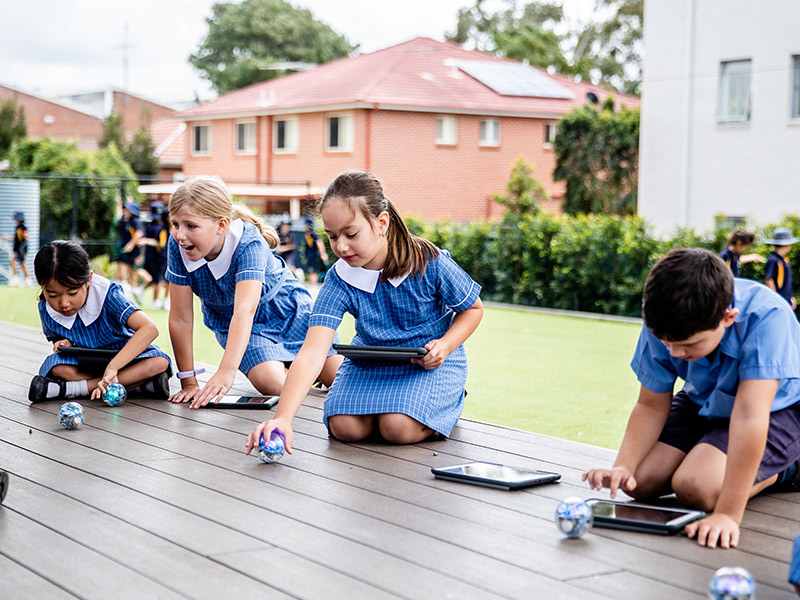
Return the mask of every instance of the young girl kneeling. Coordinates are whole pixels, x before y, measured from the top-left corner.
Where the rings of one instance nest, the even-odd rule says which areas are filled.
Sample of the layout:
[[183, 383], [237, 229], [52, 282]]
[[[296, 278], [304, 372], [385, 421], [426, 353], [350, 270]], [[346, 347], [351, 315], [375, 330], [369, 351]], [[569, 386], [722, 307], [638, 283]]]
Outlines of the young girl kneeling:
[[354, 442], [378, 433], [387, 442], [402, 444], [419, 442], [435, 432], [448, 436], [459, 418], [464, 404], [467, 363], [463, 342], [476, 330], [484, 310], [479, 297], [480, 287], [445, 253], [428, 241], [412, 235], [373, 174], [351, 171], [338, 176], [328, 187], [319, 208], [333, 251], [339, 259], [329, 271], [317, 297], [305, 342], [291, 368], [274, 420], [257, 425], [246, 441], [247, 454], [258, 445], [262, 432], [267, 440], [275, 427], [286, 435], [287, 449], [291, 450], [291, 420], [308, 392], [345, 311], [356, 318], [356, 335], [351, 343], [359, 345], [426, 347], [428, 354], [405, 365], [355, 362], [345, 359], [324, 402], [324, 420], [331, 434], [341, 441]]
[[[138, 307], [126, 298], [121, 286], [91, 272], [88, 256], [80, 245], [67, 241], [55, 241], [47, 244], [38, 251], [34, 261], [35, 276], [42, 289], [39, 304], [39, 312], [44, 334], [53, 344], [54, 353], [47, 357], [29, 386], [29, 401], [36, 402], [57, 398], [89, 396], [99, 398], [110, 383], [118, 381], [129, 390], [141, 385], [140, 391], [164, 398], [169, 397], [170, 358], [152, 343], [158, 335], [158, 328]], [[78, 357], [61, 355], [58, 348], [72, 346], [118, 350], [101, 375], [81, 371]]]
[[[291, 274], [283, 261], [269, 250], [278, 245], [278, 234], [244, 206], [233, 203], [224, 183], [216, 177], [200, 176], [186, 181], [173, 193], [169, 205], [172, 235], [168, 243], [168, 265], [166, 278], [170, 283], [170, 306], [169, 327], [182, 389], [170, 399], [174, 402], [191, 402], [190, 408], [198, 408], [226, 394], [233, 384], [237, 368], [244, 373], [259, 392], [266, 395], [280, 395], [286, 376], [286, 362], [294, 361], [306, 334], [312, 303], [311, 296]], [[224, 352], [219, 368], [202, 390], [197, 383], [193, 354], [193, 293], [201, 299], [204, 324], [213, 331]], [[332, 351], [330, 339], [315, 375], [325, 385], [331, 385], [341, 358]]]

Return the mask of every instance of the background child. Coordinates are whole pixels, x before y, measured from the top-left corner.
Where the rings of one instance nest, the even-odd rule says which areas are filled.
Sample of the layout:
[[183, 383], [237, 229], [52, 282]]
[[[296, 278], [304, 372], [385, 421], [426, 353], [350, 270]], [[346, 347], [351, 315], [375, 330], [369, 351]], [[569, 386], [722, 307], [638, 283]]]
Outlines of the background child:
[[765, 282], [768, 287], [779, 294], [791, 305], [792, 309], [796, 309], [796, 303], [793, 293], [791, 266], [787, 256], [793, 244], [799, 240], [793, 236], [791, 229], [785, 228], [776, 228], [773, 233], [773, 238], [764, 240], [765, 243], [775, 245], [774, 249], [768, 257], [765, 269]]
[[[800, 404], [800, 325], [788, 305], [761, 284], [745, 279], [734, 279], [729, 268], [717, 257], [703, 249], [678, 248], [670, 251], [656, 263], [647, 277], [643, 298], [644, 324], [631, 365], [641, 384], [639, 398], [631, 414], [617, 459], [611, 469], [591, 469], [582, 476], [594, 490], [609, 486], [612, 499], [619, 488], [637, 499], [647, 499], [674, 492], [682, 504], [710, 512], [709, 517], [686, 526], [686, 532], [703, 546], [728, 548], [738, 545], [739, 527], [748, 498], [774, 484], [777, 491], [800, 491]], [[676, 378], [686, 381], [682, 390], [672, 397]]]
[[317, 284], [319, 279], [319, 273], [324, 264], [328, 263], [329, 258], [324, 244], [315, 231], [315, 225], [313, 217], [309, 216], [305, 218], [305, 233], [304, 237], [305, 245], [305, 253], [304, 258], [307, 281], [311, 284]]
[[[3, 236], [4, 239], [13, 240], [13, 253], [10, 259], [10, 264], [12, 271], [12, 278], [9, 285], [28, 285], [29, 276], [29, 272], [25, 261], [28, 249], [28, 230], [25, 224], [25, 217], [23, 212], [18, 211], [14, 213], [13, 218], [16, 222], [15, 232], [13, 236]], [[18, 276], [17, 263], [19, 263], [23, 276], [21, 281]]]
[[479, 296], [480, 288], [451, 258], [428, 241], [412, 235], [373, 174], [351, 171], [338, 176], [329, 186], [319, 207], [332, 250], [340, 258], [329, 271], [316, 300], [306, 341], [290, 371], [274, 420], [257, 425], [246, 441], [247, 454], [257, 445], [262, 431], [266, 438], [276, 426], [286, 435], [287, 449], [291, 450], [291, 421], [312, 383], [345, 312], [356, 317], [356, 335], [351, 343], [363, 345], [427, 347], [427, 355], [406, 365], [386, 365], [355, 362], [345, 359], [324, 402], [324, 420], [332, 435], [345, 442], [360, 441], [375, 433], [391, 443], [416, 443], [436, 432], [448, 436], [463, 410], [467, 365], [463, 342], [474, 332], [484, 314]]
[[[170, 360], [168, 356], [152, 343], [158, 335], [157, 327], [143, 312], [126, 298], [120, 286], [90, 271], [88, 255], [77, 243], [56, 240], [47, 244], [38, 251], [34, 261], [35, 276], [42, 289], [39, 304], [39, 312], [44, 334], [53, 344], [54, 353], [47, 357], [29, 386], [29, 401], [34, 402], [58, 398], [88, 396], [99, 398], [110, 383], [118, 381], [129, 390], [146, 383], [142, 390], [166, 399], [169, 395]], [[100, 374], [80, 371], [78, 358], [60, 354], [58, 348], [72, 346], [113, 349], [119, 351]]]
[[[170, 333], [183, 389], [170, 399], [174, 402], [191, 402], [190, 408], [197, 408], [225, 394], [233, 384], [237, 368], [244, 373], [261, 394], [280, 395], [286, 375], [285, 363], [294, 360], [306, 333], [312, 303], [310, 295], [271, 251], [278, 243], [277, 233], [246, 208], [233, 202], [223, 182], [216, 177], [195, 177], [183, 183], [173, 194], [169, 204], [172, 232], [168, 245], [168, 267], [166, 279], [171, 283]], [[193, 323], [193, 292], [201, 299], [204, 323], [210, 328], [225, 351], [219, 368], [201, 391], [193, 365], [192, 331]], [[314, 374], [327, 386], [332, 382], [341, 358], [333, 352], [330, 341], [326, 353], [328, 357]]]
[[168, 302], [166, 298], [162, 301], [160, 297], [167, 264], [166, 247], [169, 234], [164, 221], [164, 216], [166, 212], [166, 207], [162, 202], [154, 201], [150, 205], [151, 222], [146, 226], [144, 236], [139, 241], [139, 245], [145, 247], [144, 268], [149, 274], [152, 280], [145, 285], [145, 289], [153, 286], [153, 301], [152, 308], [156, 310], [168, 309]]
[[295, 274], [295, 260], [296, 244], [291, 229], [291, 225], [290, 221], [283, 220], [279, 225], [278, 236], [279, 234], [279, 244], [276, 250], [278, 254], [284, 261], [291, 272]]
[[140, 254], [139, 242], [144, 234], [140, 219], [140, 206], [134, 202], [128, 202], [123, 209], [123, 216], [117, 223], [116, 227], [119, 238], [118, 243], [115, 279], [123, 288], [127, 292], [133, 295], [138, 302], [142, 304], [144, 287], [140, 286], [136, 269]]
[[726, 249], [721, 252], [720, 256], [730, 268], [734, 277], [739, 277], [740, 265], [752, 262], [763, 263], [763, 257], [757, 253], [747, 254], [743, 254], [753, 246], [755, 239], [754, 233], [740, 230], [736, 230], [728, 237]]

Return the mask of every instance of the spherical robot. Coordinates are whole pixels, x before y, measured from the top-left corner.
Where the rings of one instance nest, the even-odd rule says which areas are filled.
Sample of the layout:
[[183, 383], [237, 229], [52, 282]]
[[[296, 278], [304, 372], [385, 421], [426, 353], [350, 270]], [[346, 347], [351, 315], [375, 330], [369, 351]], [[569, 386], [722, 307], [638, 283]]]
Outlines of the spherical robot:
[[723, 567], [717, 570], [709, 583], [708, 590], [708, 598], [712, 600], [750, 600], [755, 598], [756, 584], [752, 576], [746, 569], [739, 567]]
[[259, 444], [259, 457], [263, 463], [274, 463], [280, 461], [283, 457], [285, 453], [285, 437], [279, 429], [274, 429], [270, 436], [269, 442], [266, 442], [262, 433]]
[[103, 401], [110, 406], [116, 406], [124, 402], [127, 398], [127, 390], [123, 385], [117, 382], [114, 382], [107, 386], [104, 394], [103, 395]]
[[586, 502], [579, 498], [575, 497], [571, 497], [562, 501], [557, 507], [555, 513], [555, 522], [558, 528], [563, 534], [569, 538], [578, 538], [590, 531], [593, 523], [593, 513], [591, 508]]
[[83, 406], [76, 402], [68, 402], [61, 405], [59, 411], [59, 421], [62, 427], [69, 429], [79, 429], [83, 424], [85, 419]]

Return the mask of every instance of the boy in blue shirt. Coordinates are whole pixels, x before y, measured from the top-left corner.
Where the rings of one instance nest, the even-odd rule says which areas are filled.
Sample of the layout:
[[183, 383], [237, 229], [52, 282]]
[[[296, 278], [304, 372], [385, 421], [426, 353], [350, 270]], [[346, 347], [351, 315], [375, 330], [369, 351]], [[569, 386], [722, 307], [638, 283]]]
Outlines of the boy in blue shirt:
[[[675, 492], [680, 504], [710, 512], [708, 516], [687, 526], [685, 531], [702, 546], [730, 548], [738, 545], [739, 527], [748, 499], [771, 485], [773, 491], [800, 491], [800, 325], [786, 302], [763, 285], [752, 281], [734, 278], [723, 260], [704, 249], [676, 248], [660, 259], [648, 274], [643, 295], [644, 324], [631, 365], [641, 384], [638, 401], [632, 411], [617, 459], [611, 469], [591, 469], [582, 476], [594, 490], [609, 487], [612, 499], [620, 489], [640, 501]], [[685, 381], [683, 389], [673, 396], [673, 388], [678, 377]]]

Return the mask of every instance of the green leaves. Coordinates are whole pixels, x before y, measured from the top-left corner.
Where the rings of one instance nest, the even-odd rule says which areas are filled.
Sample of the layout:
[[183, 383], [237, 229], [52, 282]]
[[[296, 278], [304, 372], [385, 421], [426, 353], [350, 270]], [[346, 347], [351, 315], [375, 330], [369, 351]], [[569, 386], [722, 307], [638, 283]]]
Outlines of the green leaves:
[[0, 106], [0, 159], [4, 159], [15, 141], [25, 138], [27, 132], [25, 123], [24, 110], [22, 106], [17, 107], [14, 101], [9, 100], [4, 102]]

